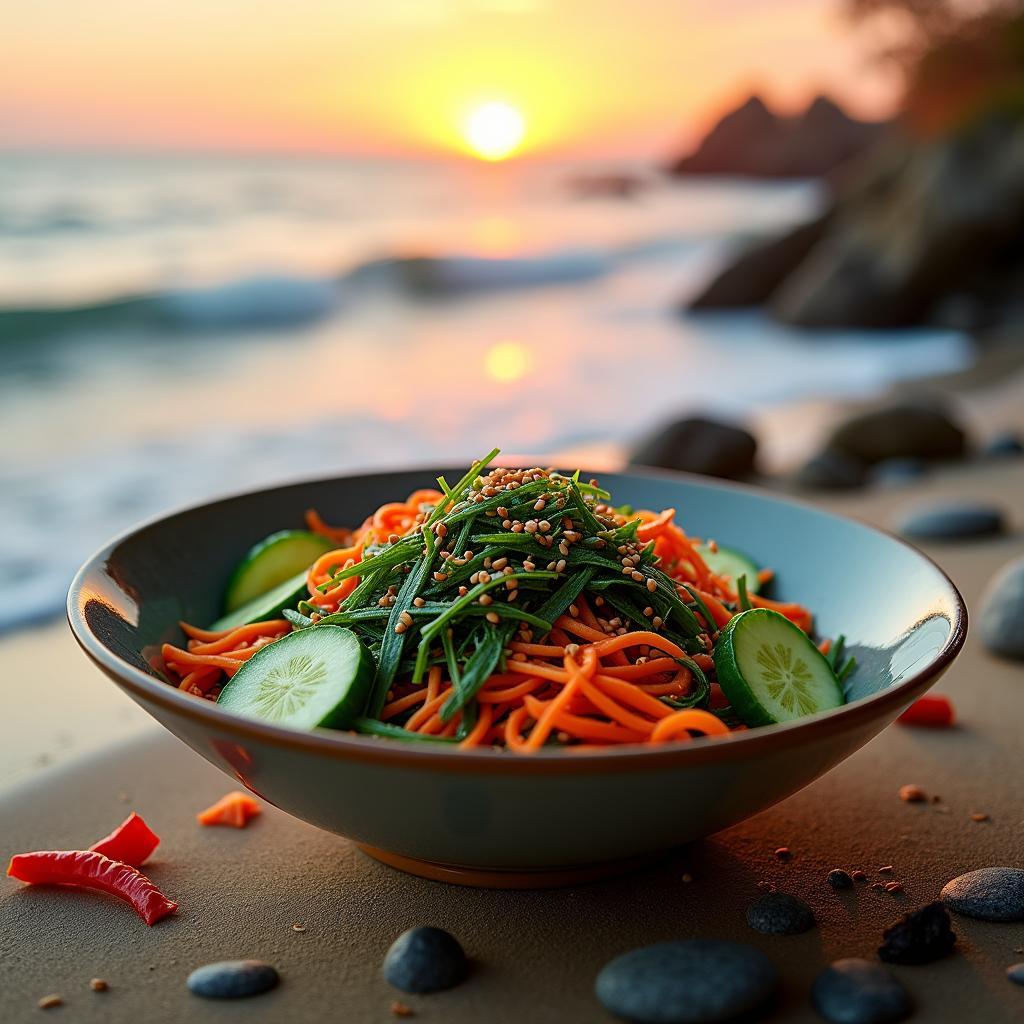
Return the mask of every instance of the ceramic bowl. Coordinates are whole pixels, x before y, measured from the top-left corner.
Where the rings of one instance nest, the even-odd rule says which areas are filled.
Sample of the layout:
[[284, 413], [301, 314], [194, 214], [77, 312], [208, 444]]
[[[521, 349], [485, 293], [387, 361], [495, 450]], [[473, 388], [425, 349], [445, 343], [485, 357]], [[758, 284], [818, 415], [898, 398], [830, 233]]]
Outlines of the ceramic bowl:
[[600, 474], [617, 501], [657, 509], [675, 507], [688, 532], [740, 548], [778, 572], [772, 595], [810, 605], [822, 635], [844, 634], [860, 666], [849, 681], [847, 706], [792, 723], [650, 749], [633, 746], [594, 752], [542, 751], [527, 758], [492, 750], [461, 752], [325, 730], [302, 732], [240, 718], [169, 686], [149, 664], [162, 642], [182, 643], [178, 620], [205, 623], [217, 618], [222, 590], [231, 568], [254, 542], [277, 529], [301, 525], [304, 510], [315, 507], [331, 522], [356, 524], [380, 504], [431, 483], [438, 471], [420, 470], [305, 482], [219, 500], [151, 522], [107, 545], [80, 570], [69, 592], [68, 614], [75, 636], [89, 657], [134, 700], [195, 751], [268, 801], [299, 818], [355, 841], [370, 853], [399, 867], [438, 878], [484, 885], [545, 885], [593, 877], [735, 824], [806, 786], [874, 737], [943, 674], [963, 646], [966, 630], [965, 603], [949, 579], [923, 554], [892, 536], [856, 522], [752, 489], [677, 475]]

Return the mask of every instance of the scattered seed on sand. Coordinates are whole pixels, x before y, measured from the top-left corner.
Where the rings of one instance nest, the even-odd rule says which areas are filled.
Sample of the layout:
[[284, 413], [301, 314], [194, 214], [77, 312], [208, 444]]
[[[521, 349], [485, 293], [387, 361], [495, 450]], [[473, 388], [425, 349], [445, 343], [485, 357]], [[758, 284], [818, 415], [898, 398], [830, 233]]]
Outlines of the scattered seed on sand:
[[886, 865], [879, 868], [878, 872], [882, 874], [891, 874], [894, 870], [894, 866], [890, 864], [891, 865]]
[[925, 802], [928, 796], [920, 786], [913, 784], [902, 785], [899, 791], [899, 796], [902, 801], [907, 802]]
[[990, 815], [983, 812], [976, 812], [969, 815], [972, 822], [985, 822], [990, 820]]
[[862, 870], [858, 869], [851, 872], [851, 877], [856, 881], [867, 881], [867, 874]]
[[872, 890], [880, 892], [885, 890], [885, 885], [880, 882], [875, 882], [870, 885]]
[[106, 992], [110, 986], [108, 984], [104, 979], [98, 978], [91, 979], [89, 984], [92, 991], [97, 992]]
[[791, 859], [793, 855], [791, 849], [785, 846], [777, 848], [774, 852], [774, 856], [778, 859], [783, 861], [787, 861]]
[[46, 1010], [55, 1008], [63, 1005], [63, 1000], [61, 996], [57, 994], [50, 994], [39, 999], [37, 1004], [38, 1008]]
[[290, 928], [295, 932], [306, 932], [306, 925], [299, 923], [293, 923]]
[[390, 1008], [392, 1014], [397, 1017], [408, 1018], [415, 1015], [415, 1011], [407, 1005], [399, 1001], [393, 1001]]
[[897, 893], [902, 892], [904, 888], [902, 883], [898, 881], [891, 881], [884, 886], [885, 890], [890, 893]]
[[681, 880], [685, 883], [690, 883], [694, 881], [692, 874], [686, 873], [682, 873]]

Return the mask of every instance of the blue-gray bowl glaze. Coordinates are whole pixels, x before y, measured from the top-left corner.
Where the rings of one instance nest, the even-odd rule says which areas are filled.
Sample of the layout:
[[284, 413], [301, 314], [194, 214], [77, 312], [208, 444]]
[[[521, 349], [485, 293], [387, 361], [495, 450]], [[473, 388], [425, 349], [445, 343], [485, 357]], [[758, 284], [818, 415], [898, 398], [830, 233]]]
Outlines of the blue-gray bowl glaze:
[[[162, 642], [182, 642], [178, 620], [205, 623], [217, 618], [224, 585], [234, 565], [255, 541], [278, 529], [301, 526], [305, 509], [315, 508], [330, 522], [358, 524], [379, 505], [431, 484], [438, 470], [418, 470], [304, 482], [218, 500], [147, 523], [104, 548], [79, 571], [69, 592], [68, 615], [74, 634], [90, 658], [164, 725], [225, 772], [296, 816], [374, 847], [409, 857], [471, 867], [541, 869], [643, 855], [721, 829], [800, 789], [869, 740], [939, 678], [961, 649], [966, 633], [966, 610], [958, 591], [937, 566], [910, 545], [873, 528], [759, 491], [681, 475], [601, 474], [615, 501], [655, 509], [674, 507], [688, 533], [739, 548], [778, 573], [770, 596], [808, 604], [822, 636], [844, 635], [859, 664], [847, 687], [849, 703], [840, 709], [787, 724], [652, 749], [636, 746], [585, 752], [546, 750], [526, 758], [491, 750], [463, 752], [321, 730], [307, 733], [244, 719], [172, 688], [153, 669]], [[677, 800], [677, 815], [665, 815], [665, 793]], [[401, 793], [402, 812], [391, 812], [389, 795]], [[607, 821], [629, 821], [629, 828], [610, 830]], [[461, 471], [444, 469], [450, 480]]]

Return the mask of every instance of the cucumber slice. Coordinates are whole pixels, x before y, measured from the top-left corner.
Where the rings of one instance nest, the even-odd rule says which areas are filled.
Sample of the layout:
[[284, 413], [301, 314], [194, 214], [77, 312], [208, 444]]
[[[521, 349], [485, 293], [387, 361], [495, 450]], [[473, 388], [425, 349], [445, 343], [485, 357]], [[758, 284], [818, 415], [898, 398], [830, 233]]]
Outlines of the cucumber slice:
[[300, 729], [319, 727], [343, 728], [361, 714], [369, 694], [375, 670], [372, 655], [351, 630], [336, 625], [325, 625], [291, 633], [259, 650], [225, 685], [217, 701], [218, 705], [239, 715]]
[[829, 662], [803, 630], [779, 613], [770, 609], [754, 608], [735, 615], [720, 635], [713, 654], [718, 681], [734, 710], [746, 725], [753, 727], [789, 721], [840, 706], [844, 703], [843, 690]]
[[337, 545], [324, 537], [307, 531], [286, 530], [272, 534], [254, 546], [234, 570], [225, 592], [225, 611], [229, 613], [269, 591], [311, 565], [316, 559]]
[[714, 574], [727, 577], [734, 586], [740, 577], [746, 575], [746, 584], [748, 593], [757, 593], [762, 588], [758, 576], [758, 566], [746, 555], [738, 550], [718, 545], [717, 551], [713, 551], [706, 545], [699, 545], [696, 550]]
[[292, 608], [301, 600], [309, 596], [306, 584], [306, 571], [303, 570], [265, 593], [255, 598], [215, 621], [209, 628], [213, 630], [231, 629], [245, 624], [277, 618], [285, 608]]

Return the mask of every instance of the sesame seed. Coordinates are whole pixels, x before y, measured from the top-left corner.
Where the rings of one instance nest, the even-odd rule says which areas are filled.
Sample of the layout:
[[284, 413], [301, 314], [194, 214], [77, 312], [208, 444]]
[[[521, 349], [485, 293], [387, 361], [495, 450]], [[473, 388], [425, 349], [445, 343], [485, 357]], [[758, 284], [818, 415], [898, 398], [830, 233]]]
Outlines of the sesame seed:
[[657, 589], [657, 582], [653, 578], [647, 580], [647, 587], [648, 591], [654, 593]]
[[663, 625], [663, 619], [659, 616], [654, 616], [652, 620], [652, 624], [656, 630]]
[[413, 622], [411, 615], [408, 611], [403, 611], [400, 613], [399, 620], [407, 626], [411, 626]]
[[517, 521], [513, 523], [511, 528], [513, 533], [522, 533], [524, 529], [523, 523]]
[[511, 528], [512, 524], [512, 520], [505, 518], [502, 523], [502, 527], [507, 530]]
[[485, 593], [480, 596], [478, 600], [480, 605], [487, 606], [493, 603], [493, 599], [490, 595]]
[[787, 846], [781, 846], [774, 851], [775, 857], [780, 860], [788, 860], [792, 858], [792, 851]]
[[901, 787], [899, 791], [899, 796], [902, 801], [907, 802], [923, 802], [927, 800], [927, 795], [921, 787], [913, 784], [909, 784]]
[[644, 608], [643, 613], [645, 617], [651, 617], [653, 614], [653, 609], [650, 605]]
[[885, 890], [890, 893], [897, 893], [903, 891], [903, 884], [898, 881], [891, 881], [884, 886]]
[[49, 1009], [59, 1007], [63, 1005], [63, 1001], [60, 995], [52, 994], [43, 997], [38, 1000], [37, 1006], [41, 1009]]
[[570, 604], [569, 609], [568, 608], [571, 617], [576, 618], [579, 614], [579, 610], [578, 606], [574, 604]]
[[391, 545], [399, 542], [400, 538], [398, 534], [393, 533], [388, 536], [388, 541]]
[[535, 511], [539, 512], [545, 509], [546, 503], [544, 499], [540, 497], [535, 503], [533, 507]]
[[559, 542], [559, 550], [561, 554], [566, 556], [569, 554], [569, 550], [568, 546], [565, 541]]
[[518, 580], [514, 578], [511, 578], [506, 581], [506, 588], [510, 591], [517, 589], [518, 585]]
[[888, 874], [893, 873], [894, 869], [894, 865], [885, 865], [878, 869], [879, 873]]
[[484, 571], [480, 571], [478, 575], [478, 579], [479, 583], [485, 584], [490, 582], [492, 578], [489, 572]]
[[566, 567], [567, 563], [565, 558], [558, 560], [555, 567], [555, 571], [560, 573], [564, 571]]
[[448, 574], [440, 571], [435, 571], [433, 574], [433, 579], [438, 582], [443, 582], [448, 579]]
[[555, 571], [556, 566], [558, 562], [552, 561], [546, 565], [546, 571]]
[[533, 572], [536, 568], [535, 563], [530, 560], [525, 560], [523, 563], [523, 567], [525, 571], [529, 572]]
[[459, 596], [466, 596], [468, 593], [468, 588], [465, 585], [459, 586], [458, 591]]
[[394, 628], [394, 632], [397, 634], [403, 634], [408, 629], [405, 623], [400, 621]]
[[631, 574], [631, 578], [636, 582], [642, 582], [645, 578], [644, 574], [638, 570], [634, 569]]
[[538, 523], [538, 529], [542, 534], [547, 533], [551, 530], [551, 526], [550, 522], [546, 520], [543, 520]]
[[503, 519], [507, 519], [509, 514], [507, 508], [503, 506], [499, 506], [496, 511], [498, 515], [502, 517]]
[[437, 536], [442, 538], [446, 536], [448, 531], [447, 526], [443, 523], [437, 523], [434, 528], [434, 531]]
[[597, 595], [594, 600], [595, 605], [599, 607], [603, 606], [605, 603], [603, 596]]
[[530, 534], [537, 534], [539, 527], [536, 520], [528, 520], [524, 525], [525, 531]]
[[621, 571], [623, 575], [631, 575], [633, 571], [631, 564], [627, 564], [623, 566]]
[[103, 992], [107, 991], [109, 987], [107, 982], [104, 979], [98, 978], [91, 979], [89, 984], [92, 991], [99, 992]]
[[426, 602], [422, 597], [416, 597], [413, 601], [414, 606], [418, 608], [424, 607]]
[[479, 581], [480, 574], [478, 570], [472, 574], [470, 578], [470, 584], [476, 585]]
[[502, 570], [508, 565], [508, 558], [503, 556], [493, 561], [491, 568], [498, 570]]
[[500, 622], [500, 617], [497, 612], [492, 611], [487, 613], [486, 618], [490, 623], [496, 624]]
[[492, 565], [492, 558], [489, 556], [484, 559], [484, 565], [485, 569], [490, 569]]

